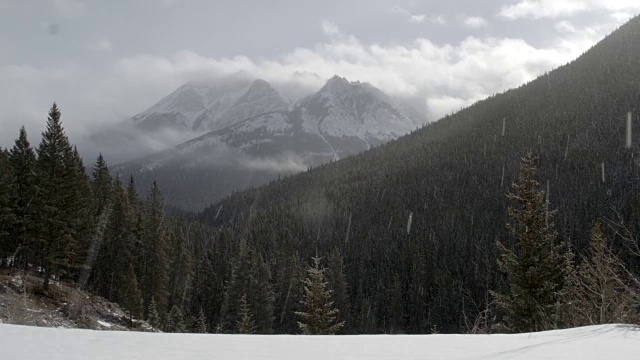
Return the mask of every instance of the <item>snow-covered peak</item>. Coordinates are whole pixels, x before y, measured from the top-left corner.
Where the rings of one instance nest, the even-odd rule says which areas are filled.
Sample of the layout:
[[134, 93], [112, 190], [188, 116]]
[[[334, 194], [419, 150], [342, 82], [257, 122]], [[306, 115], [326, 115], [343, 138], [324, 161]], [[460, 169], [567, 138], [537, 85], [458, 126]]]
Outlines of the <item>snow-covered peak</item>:
[[203, 112], [194, 123], [194, 130], [207, 130], [212, 131], [222, 129], [237, 123], [243, 120], [262, 114], [277, 111], [286, 111], [288, 108], [288, 104], [272, 86], [268, 82], [258, 79], [253, 81], [250, 85], [242, 88], [238, 91], [228, 93], [212, 104], [207, 111]]
[[377, 143], [389, 141], [407, 133], [423, 124], [423, 120], [413, 116], [389, 96], [368, 83], [351, 82], [342, 77], [334, 76], [321, 88], [319, 92], [302, 100], [297, 106], [302, 115], [303, 125], [307, 132], [318, 133], [334, 137], [353, 137], [358, 138], [367, 143]]
[[261, 79], [256, 79], [251, 85], [244, 95], [239, 99], [237, 101], [238, 104], [243, 103], [259, 101], [262, 99], [270, 99], [275, 102], [280, 103], [286, 107], [286, 102], [274, 88], [267, 82]]
[[[166, 128], [177, 130], [191, 130], [195, 121], [205, 112], [217, 103], [233, 102], [247, 89], [251, 82], [247, 79], [236, 77], [230, 77], [214, 80], [205, 80], [189, 81], [146, 110], [133, 117], [133, 121], [141, 128], [153, 131]], [[239, 93], [229, 101], [230, 94], [234, 94]]]
[[351, 82], [345, 78], [337, 75], [328, 80], [318, 93], [329, 97], [333, 96], [342, 97], [347, 95], [358, 91], [361, 86], [361, 82]]

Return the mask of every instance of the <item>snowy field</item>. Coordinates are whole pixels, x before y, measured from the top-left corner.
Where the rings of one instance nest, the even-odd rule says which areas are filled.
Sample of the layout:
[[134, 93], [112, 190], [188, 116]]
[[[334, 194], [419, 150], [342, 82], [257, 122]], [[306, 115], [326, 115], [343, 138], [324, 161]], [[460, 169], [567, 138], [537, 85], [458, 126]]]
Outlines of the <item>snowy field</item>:
[[0, 325], [0, 359], [63, 359], [67, 360], [82, 359], [238, 359], [308, 360], [321, 359], [421, 359], [428, 360], [445, 359], [449, 360], [462, 359], [474, 360], [487, 359], [640, 359], [640, 328], [627, 325], [606, 325], [528, 334], [508, 335], [434, 335], [412, 336], [401, 335], [355, 336], [281, 336], [165, 334], [45, 328], [8, 325]]

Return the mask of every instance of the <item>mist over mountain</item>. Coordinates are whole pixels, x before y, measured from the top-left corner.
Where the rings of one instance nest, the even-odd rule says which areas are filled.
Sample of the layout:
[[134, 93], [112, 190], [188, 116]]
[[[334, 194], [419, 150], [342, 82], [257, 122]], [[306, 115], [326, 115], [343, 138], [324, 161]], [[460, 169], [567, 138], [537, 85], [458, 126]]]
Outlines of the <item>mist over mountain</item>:
[[168, 202], [172, 205], [192, 210], [199, 209], [229, 193], [265, 183], [278, 177], [295, 173], [369, 149], [408, 133], [423, 125], [426, 120], [404, 102], [394, 99], [368, 83], [352, 82], [335, 75], [318, 91], [294, 103], [288, 102], [265, 80], [238, 80], [221, 83], [188, 83], [133, 119], [135, 126], [149, 132], [173, 131], [194, 134], [207, 128], [207, 133], [169, 149], [137, 159], [115, 167], [113, 171], [124, 176], [133, 173], [142, 189], [155, 179], [161, 182]]

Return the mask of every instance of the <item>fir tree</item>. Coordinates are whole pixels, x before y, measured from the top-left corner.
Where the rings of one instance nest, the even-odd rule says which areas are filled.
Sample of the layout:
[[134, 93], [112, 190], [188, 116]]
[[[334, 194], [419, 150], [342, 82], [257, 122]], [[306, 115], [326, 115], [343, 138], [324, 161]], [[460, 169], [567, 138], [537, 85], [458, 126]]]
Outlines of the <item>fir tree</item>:
[[66, 251], [73, 235], [66, 209], [73, 191], [69, 183], [70, 173], [76, 170], [71, 160], [73, 150], [70, 145], [61, 123], [61, 113], [55, 102], [50, 110], [45, 131], [42, 135], [42, 140], [37, 151], [38, 155], [37, 168], [40, 194], [39, 198], [40, 202], [38, 214], [38, 238], [40, 242], [37, 247], [44, 271], [43, 289], [47, 291], [51, 275], [59, 271], [63, 266], [68, 264], [68, 257]]
[[112, 178], [105, 160], [100, 153], [93, 168], [92, 179], [92, 187], [95, 200], [95, 204], [96, 216], [99, 217], [108, 207], [111, 199], [112, 185]]
[[124, 278], [126, 284], [125, 289], [126, 289], [120, 301], [121, 305], [129, 311], [130, 326], [133, 326], [133, 317], [140, 318], [142, 311], [142, 295], [139, 289], [137, 278], [132, 265], [130, 265], [129, 270]]
[[314, 266], [308, 268], [307, 272], [308, 276], [304, 281], [304, 298], [303, 303], [305, 311], [295, 313], [304, 320], [298, 323], [302, 333], [308, 335], [327, 335], [334, 334], [344, 326], [344, 322], [336, 322], [337, 315], [340, 310], [333, 308], [333, 302], [331, 299], [331, 291], [327, 289], [327, 283], [325, 280], [325, 273], [326, 269], [320, 267], [320, 257], [313, 257]]
[[148, 312], [147, 321], [154, 329], [160, 329], [161, 327], [161, 320], [158, 311], [156, 303], [154, 298], [151, 298], [148, 309], [147, 314]]
[[270, 269], [266, 261], [242, 240], [239, 246], [238, 256], [233, 261], [230, 280], [226, 283], [221, 313], [221, 320], [224, 331], [234, 332], [239, 319], [241, 298], [244, 294], [252, 311], [257, 333], [268, 334], [273, 331], [274, 307], [275, 296], [272, 289]]
[[86, 172], [83, 162], [77, 149], [74, 145], [71, 152], [68, 156], [69, 170], [67, 174], [68, 194], [65, 209], [68, 227], [70, 236], [69, 235], [65, 250], [66, 258], [63, 263], [65, 274], [74, 280], [79, 278], [82, 274], [89, 271], [91, 266], [89, 252], [94, 230], [94, 203], [90, 179]]
[[548, 210], [548, 204], [544, 199], [544, 193], [539, 190], [539, 185], [535, 178], [535, 158], [530, 152], [522, 161], [518, 183], [513, 185], [515, 192], [508, 195], [509, 200], [514, 204], [509, 209], [510, 222], [508, 226], [516, 242], [514, 248], [510, 249], [499, 242], [498, 247], [501, 253], [498, 264], [508, 279], [509, 291], [505, 294], [494, 292], [493, 294], [499, 307], [504, 310], [506, 325], [511, 331], [526, 332], [545, 330], [557, 315], [556, 310], [559, 300], [559, 295], [563, 288], [570, 264], [571, 258], [562, 255], [562, 246], [557, 243], [553, 220], [554, 212]]
[[19, 132], [19, 136], [14, 145], [10, 151], [10, 159], [16, 179], [17, 189], [17, 194], [15, 214], [16, 218], [14, 231], [12, 231], [15, 241], [18, 242], [19, 249], [16, 260], [22, 263], [20, 267], [25, 268], [28, 262], [35, 262], [35, 258], [34, 253], [39, 246], [36, 242], [37, 233], [36, 235], [37, 225], [36, 214], [38, 207], [37, 202], [38, 198], [36, 182], [36, 155], [34, 150], [28, 141], [26, 129], [22, 126]]
[[126, 193], [129, 207], [131, 211], [130, 217], [132, 226], [131, 230], [132, 234], [131, 254], [134, 264], [134, 269], [138, 278], [139, 279], [143, 279], [145, 266], [146, 262], [143, 255], [145, 254], [142, 240], [143, 228], [143, 214], [141, 209], [142, 207], [136, 188], [134, 177], [131, 175], [127, 186]]
[[100, 215], [99, 230], [103, 232], [97, 236], [96, 262], [93, 268], [92, 284], [99, 294], [112, 301], [117, 301], [120, 297], [122, 286], [127, 285], [120, 279], [126, 274], [129, 264], [134, 262], [130, 254], [130, 249], [133, 244], [129, 244], [131, 233], [129, 221], [130, 213], [122, 184], [117, 177], [112, 186], [112, 197], [110, 201], [109, 209]]
[[142, 229], [143, 235], [142, 243], [143, 252], [142, 259], [143, 263], [142, 276], [142, 285], [143, 297], [148, 300], [144, 302], [149, 304], [149, 299], [155, 298], [159, 313], [166, 313], [168, 295], [168, 291], [167, 287], [169, 278], [169, 260], [168, 256], [170, 236], [165, 219], [163, 199], [158, 186], [156, 182], [154, 181], [149, 192], [145, 205]]
[[200, 308], [198, 314], [198, 316], [194, 325], [194, 331], [197, 333], [207, 333], [207, 329], [208, 329], [207, 325], [207, 321], [206, 317], [202, 308]]
[[351, 309], [347, 283], [344, 271], [344, 264], [342, 255], [338, 248], [335, 248], [330, 254], [328, 259], [327, 278], [328, 286], [331, 291], [334, 302], [335, 308], [339, 310], [337, 320], [345, 323], [345, 328], [350, 322], [350, 313]]
[[183, 304], [188, 300], [186, 296], [191, 293], [191, 289], [193, 280], [193, 261], [191, 253], [188, 248], [188, 243], [187, 228], [180, 222], [174, 222], [169, 230], [171, 233], [170, 269], [168, 287], [169, 295], [168, 304]]
[[256, 328], [252, 313], [249, 305], [246, 299], [246, 295], [243, 295], [240, 300], [240, 308], [238, 316], [239, 319], [237, 323], [237, 332], [240, 334], [251, 334], [255, 333]]
[[178, 306], [174, 305], [168, 315], [166, 324], [165, 329], [166, 332], [177, 333], [182, 333], [187, 332], [184, 323], [184, 317], [182, 312]]
[[257, 255], [252, 262], [250, 281], [249, 287], [245, 290], [250, 292], [251, 297], [250, 302], [253, 311], [256, 328], [256, 332], [263, 334], [269, 334], [273, 332], [274, 308], [275, 295], [272, 289], [271, 280], [271, 275], [269, 266], [261, 255]]
[[17, 193], [17, 187], [16, 178], [10, 161], [8, 152], [0, 147], [0, 267], [3, 259], [7, 259], [14, 253], [18, 246], [12, 236], [12, 230], [14, 229], [16, 220], [15, 214]]

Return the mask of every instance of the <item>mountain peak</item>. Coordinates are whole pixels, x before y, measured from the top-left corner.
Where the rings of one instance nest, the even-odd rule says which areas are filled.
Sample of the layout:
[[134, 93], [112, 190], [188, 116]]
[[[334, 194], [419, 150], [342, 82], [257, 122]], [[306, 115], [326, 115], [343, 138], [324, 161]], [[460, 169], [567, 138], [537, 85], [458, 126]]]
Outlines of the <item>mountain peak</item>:
[[256, 79], [252, 82], [252, 86], [261, 87], [271, 87], [271, 85], [266, 81], [262, 79]]
[[335, 74], [332, 78], [327, 81], [320, 91], [338, 92], [346, 90], [354, 84], [347, 79], [339, 76]]

